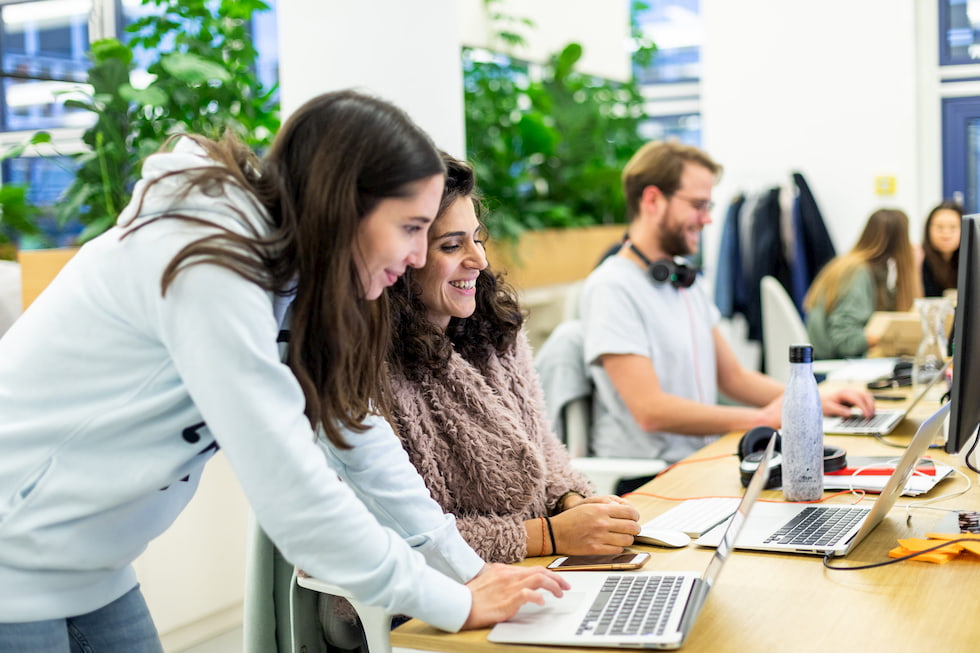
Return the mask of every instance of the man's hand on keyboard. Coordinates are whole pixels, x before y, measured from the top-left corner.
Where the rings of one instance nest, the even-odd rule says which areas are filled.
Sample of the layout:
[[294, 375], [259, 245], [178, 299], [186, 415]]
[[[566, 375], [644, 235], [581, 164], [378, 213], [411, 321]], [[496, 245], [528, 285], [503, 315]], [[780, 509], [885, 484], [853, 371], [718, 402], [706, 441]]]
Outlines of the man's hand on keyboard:
[[856, 407], [864, 417], [872, 417], [875, 413], [874, 400], [870, 392], [864, 389], [850, 388], [840, 388], [840, 389], [821, 391], [821, 401], [824, 415], [828, 416], [847, 417], [851, 416]]

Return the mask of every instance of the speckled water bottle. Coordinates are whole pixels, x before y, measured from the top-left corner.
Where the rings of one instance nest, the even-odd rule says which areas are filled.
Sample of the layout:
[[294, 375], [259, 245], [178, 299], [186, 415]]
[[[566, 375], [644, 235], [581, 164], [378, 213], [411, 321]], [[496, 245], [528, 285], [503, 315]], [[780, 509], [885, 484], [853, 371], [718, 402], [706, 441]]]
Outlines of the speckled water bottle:
[[812, 369], [813, 348], [809, 344], [789, 346], [790, 376], [786, 386], [782, 407], [781, 447], [782, 455], [782, 486], [785, 499], [791, 501], [809, 501], [821, 499], [823, 492], [823, 448], [822, 407], [817, 385]]

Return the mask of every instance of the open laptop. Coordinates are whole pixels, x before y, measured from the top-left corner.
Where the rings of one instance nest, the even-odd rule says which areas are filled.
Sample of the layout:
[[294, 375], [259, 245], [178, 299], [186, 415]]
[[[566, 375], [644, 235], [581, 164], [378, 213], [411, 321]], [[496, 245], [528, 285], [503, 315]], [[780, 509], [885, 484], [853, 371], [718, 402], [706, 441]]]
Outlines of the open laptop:
[[775, 445], [774, 437], [770, 442], [759, 468], [754, 474], [732, 519], [728, 521], [715, 552], [703, 574], [695, 572], [644, 572], [608, 573], [593, 571], [566, 572], [561, 574], [572, 586], [560, 600], [546, 593], [546, 605], [527, 604], [509, 621], [497, 624], [488, 636], [490, 642], [587, 647], [608, 647], [674, 649], [680, 647], [693, 625], [732, 548], [737, 537], [764, 486]]
[[823, 430], [825, 434], [846, 435], [876, 435], [883, 436], [889, 434], [910, 412], [921, 400], [935, 383], [941, 378], [945, 378], [945, 372], [953, 359], [949, 359], [938, 373], [933, 376], [927, 384], [918, 391], [904, 409], [878, 409], [873, 417], [864, 417], [860, 415], [844, 417], [825, 417], [823, 423]]
[[[941, 428], [950, 407], [948, 402], [921, 424], [884, 488], [872, 507], [850, 505], [779, 503], [763, 503], [753, 509], [752, 515], [736, 540], [736, 547], [742, 549], [841, 556], [845, 555], [862, 540], [883, 520], [903, 491], [917, 463]], [[694, 544], [706, 546], [728, 546], [723, 542], [727, 536], [719, 526], [697, 539]]]

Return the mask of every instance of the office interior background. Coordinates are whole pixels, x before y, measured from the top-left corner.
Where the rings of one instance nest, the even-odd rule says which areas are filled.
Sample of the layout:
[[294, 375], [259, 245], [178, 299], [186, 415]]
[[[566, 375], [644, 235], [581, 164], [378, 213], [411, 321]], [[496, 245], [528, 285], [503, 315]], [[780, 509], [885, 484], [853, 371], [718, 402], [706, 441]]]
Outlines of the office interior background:
[[[709, 282], [727, 202], [737, 194], [788, 184], [793, 171], [806, 175], [838, 251], [850, 249], [871, 212], [883, 206], [900, 208], [910, 216], [913, 240], [919, 241], [927, 211], [945, 197], [960, 198], [969, 212], [979, 211], [980, 104], [980, 3], [976, 0], [649, 0], [639, 23], [660, 49], [653, 69], [641, 72], [651, 122], [643, 128], [649, 137], [673, 137], [701, 146], [726, 168], [715, 192], [714, 223], [704, 233], [703, 257]], [[278, 79], [283, 116], [320, 91], [355, 86], [378, 94], [404, 107], [445, 150], [465, 156], [461, 46], [493, 46], [484, 0], [279, 0], [253, 22], [253, 39], [261, 54], [260, 74], [269, 84]], [[84, 78], [88, 43], [98, 37], [119, 36], [126, 21], [146, 10], [138, 0], [0, 0], [0, 146], [6, 148], [38, 128], [51, 130], [59, 153], [79, 152], [86, 115], [64, 109], [62, 93]], [[240, 623], [247, 509], [231, 472], [220, 459], [210, 466], [198, 496], [175, 526], [137, 561], [142, 584], [168, 651], [176, 651]], [[628, 47], [630, 0], [501, 0], [493, 4], [498, 11], [530, 19], [536, 26], [527, 32], [528, 46], [511, 54], [537, 62], [572, 40], [583, 44], [582, 70], [617, 80], [633, 74]], [[30, 180], [36, 201], [53, 203], [72, 175], [61, 166], [28, 156], [3, 161], [3, 182]]]

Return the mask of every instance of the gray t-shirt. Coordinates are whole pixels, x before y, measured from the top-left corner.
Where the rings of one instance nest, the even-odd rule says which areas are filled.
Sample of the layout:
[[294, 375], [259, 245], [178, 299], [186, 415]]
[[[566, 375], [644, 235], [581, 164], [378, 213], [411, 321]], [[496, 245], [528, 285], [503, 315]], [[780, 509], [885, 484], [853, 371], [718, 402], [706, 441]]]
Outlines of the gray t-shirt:
[[717, 403], [717, 373], [712, 331], [720, 319], [720, 313], [709, 299], [699, 278], [689, 289], [676, 289], [668, 283], [656, 283], [646, 271], [627, 259], [614, 256], [605, 260], [586, 280], [580, 302], [580, 311], [585, 333], [585, 360], [596, 389], [594, 396], [592, 446], [596, 455], [606, 457], [658, 458], [673, 463], [713, 441], [716, 436], [695, 436], [643, 431], [633, 418], [598, 360], [603, 354], [634, 354], [650, 358], [664, 392], [711, 405]]

